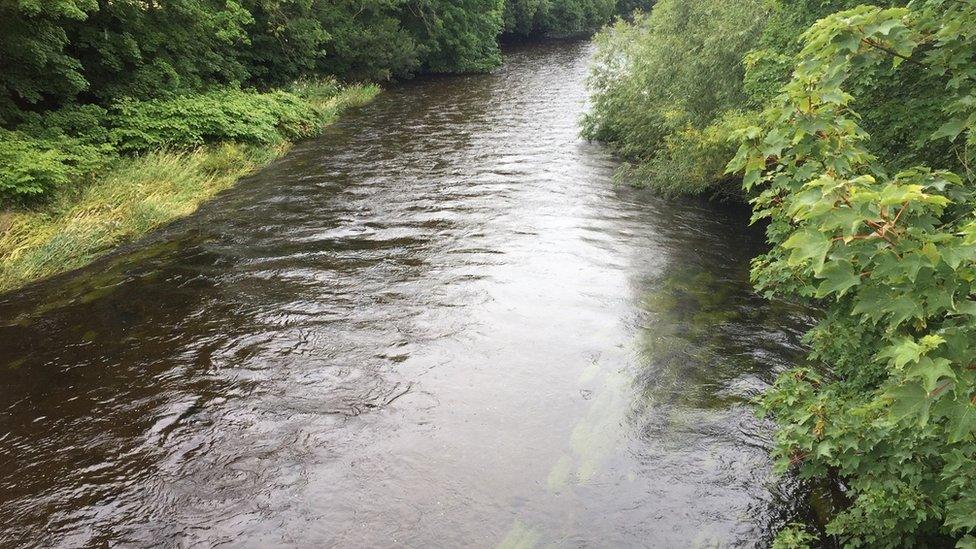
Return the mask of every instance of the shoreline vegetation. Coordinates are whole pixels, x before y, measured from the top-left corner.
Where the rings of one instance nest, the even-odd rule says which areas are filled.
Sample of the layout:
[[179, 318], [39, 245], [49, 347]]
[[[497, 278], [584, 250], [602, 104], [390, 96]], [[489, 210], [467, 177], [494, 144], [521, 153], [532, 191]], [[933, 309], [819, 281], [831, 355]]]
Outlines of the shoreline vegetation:
[[584, 121], [584, 136], [610, 144], [627, 162], [620, 177], [667, 194], [727, 195], [730, 179], [736, 182], [734, 197], [753, 206], [753, 221], [765, 225], [769, 250], [752, 261], [752, 283], [765, 297], [809, 304], [825, 313], [805, 338], [809, 359], [777, 375], [774, 386], [756, 400], [761, 414], [776, 421], [772, 452], [779, 471], [826, 488], [827, 498], [810, 505], [824, 511], [819, 518], [787, 517], [772, 547], [941, 547], [976, 549], [976, 2], [952, 0], [894, 0], [868, 5], [860, 0], [744, 0], [659, 0], [650, 12], [617, 23], [597, 36], [598, 53], [590, 81], [593, 109]]
[[616, 16], [650, 6], [649, 0], [328, 0], [53, 0], [49, 2], [11, 2], [0, 5], [0, 293], [39, 279], [79, 267], [115, 246], [196, 209], [197, 205], [287, 150], [288, 143], [314, 135], [346, 108], [364, 104], [378, 93], [377, 85], [339, 85], [343, 83], [400, 80], [423, 74], [453, 74], [491, 71], [502, 63], [498, 41], [505, 37], [539, 38], [590, 34]]
[[[287, 152], [295, 140], [314, 136], [337, 119], [345, 110], [368, 104], [381, 90], [373, 84], [339, 87], [332, 82], [306, 83], [294, 86], [299, 91], [288, 98], [307, 108], [301, 131], [278, 129], [250, 142], [231, 139], [219, 139], [194, 147], [183, 146], [174, 140], [164, 140], [162, 146], [113, 159], [91, 173], [83, 175], [85, 183], [59, 188], [43, 203], [0, 212], [0, 292], [12, 291], [28, 283], [81, 267], [119, 246], [179, 218], [192, 214], [201, 204]], [[228, 118], [227, 123], [241, 120]], [[228, 127], [226, 134], [235, 134]]]

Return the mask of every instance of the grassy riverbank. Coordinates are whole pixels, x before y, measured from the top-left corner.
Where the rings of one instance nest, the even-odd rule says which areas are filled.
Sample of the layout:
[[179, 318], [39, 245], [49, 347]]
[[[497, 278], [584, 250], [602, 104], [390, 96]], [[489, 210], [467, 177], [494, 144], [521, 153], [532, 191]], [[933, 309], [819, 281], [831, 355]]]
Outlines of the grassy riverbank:
[[[59, 186], [46, 201], [27, 206], [11, 207], [0, 213], [0, 291], [8, 291], [33, 281], [83, 266], [117, 246], [147, 233], [158, 227], [195, 211], [199, 205], [288, 150], [293, 139], [314, 135], [336, 119], [346, 109], [366, 104], [376, 96], [380, 88], [371, 85], [340, 88], [307, 83], [294, 86], [288, 98], [300, 97], [311, 114], [302, 118], [303, 129], [299, 132], [281, 132], [264, 141], [220, 139], [197, 147], [181, 147], [175, 140], [162, 147], [139, 150], [135, 156], [119, 156], [69, 185]], [[245, 120], [233, 119], [228, 122], [247, 124]], [[162, 135], [157, 119], [155, 129]]]

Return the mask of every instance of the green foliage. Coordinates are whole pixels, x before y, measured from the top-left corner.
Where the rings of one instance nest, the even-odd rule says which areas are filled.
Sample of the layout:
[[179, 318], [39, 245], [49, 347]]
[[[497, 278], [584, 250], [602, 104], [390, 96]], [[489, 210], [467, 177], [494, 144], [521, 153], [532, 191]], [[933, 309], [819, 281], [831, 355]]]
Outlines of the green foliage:
[[542, 32], [547, 35], [564, 36], [588, 33], [598, 29], [608, 22], [616, 11], [616, 5], [615, 0], [554, 0], [544, 5], [546, 9], [542, 13], [541, 22]]
[[[745, 188], [754, 193], [755, 220], [767, 219], [771, 251], [753, 262], [753, 279], [767, 295], [799, 297], [827, 302], [830, 312], [810, 338], [815, 357], [834, 367], [829, 376], [802, 369], [782, 376], [763, 401], [763, 409], [778, 420], [777, 449], [781, 467], [796, 466], [801, 476], [842, 478], [851, 504], [828, 524], [828, 531], [850, 546], [903, 546], [911, 540], [956, 540], [962, 548], [976, 531], [976, 210], [976, 193], [971, 166], [976, 132], [976, 7], [951, 0], [929, 0], [901, 8], [858, 7], [823, 18], [808, 30], [791, 80], [763, 113], [764, 129], [752, 126], [741, 131], [742, 146], [729, 168], [743, 172]], [[904, 143], [918, 143], [920, 151], [934, 141], [948, 142], [962, 173], [920, 165], [889, 173], [886, 162], [872, 153], [872, 136], [862, 127], [856, 104], [866, 78], [889, 74], [907, 64], [925, 73], [914, 81], [941, 82], [941, 109], [934, 116], [928, 83], [917, 97], [920, 112], [936, 117], [934, 133], [929, 123], [916, 125]]]
[[630, 0], [618, 2], [614, 0], [505, 0], [503, 31], [508, 34], [526, 37], [539, 36], [562, 37], [590, 34], [610, 22], [614, 15], [628, 15], [640, 8], [649, 8], [651, 3], [644, 0]]
[[546, 4], [545, 0], [506, 0], [504, 4], [503, 17], [503, 32], [514, 35], [518, 35], [527, 37], [539, 34], [542, 26], [542, 19], [543, 9]]
[[[747, 101], [742, 83], [745, 70], [743, 58], [754, 45], [766, 15], [766, 9], [760, 0], [732, 3], [715, 0], [662, 0], [648, 14], [638, 15], [633, 22], [620, 21], [597, 36], [598, 53], [589, 84], [594, 93], [592, 111], [584, 118], [583, 133], [588, 138], [608, 142], [648, 179], [641, 181], [672, 193], [684, 186], [674, 178], [689, 178], [688, 190], [706, 190], [711, 182], [709, 178], [722, 172], [713, 167], [727, 162], [728, 147], [717, 143], [728, 128], [726, 113], [737, 109]], [[689, 166], [688, 152], [700, 159], [707, 157], [701, 151], [714, 151], [718, 156], [705, 162], [706, 175], [676, 171]]]
[[37, 201], [59, 187], [66, 186], [92, 173], [106, 164], [115, 156], [114, 148], [108, 144], [108, 132], [105, 123], [107, 113], [103, 108], [91, 106], [74, 106], [43, 114], [30, 113], [16, 131], [0, 130], [0, 199], [7, 198], [23, 203]]
[[[8, 128], [16, 124], [25, 111], [42, 111], [78, 102], [106, 105], [127, 98], [147, 100], [243, 85], [265, 89], [285, 84], [300, 77], [328, 74], [347, 79], [385, 79], [412, 76], [419, 71], [452, 73], [489, 70], [501, 64], [497, 38], [501, 32], [504, 0], [145, 0], [55, 0], [51, 2], [12, 0], [0, 4], [0, 125]], [[595, 9], [613, 0], [557, 0], [554, 4], [570, 26], [579, 19], [596, 26], [608, 20], [611, 13]]]
[[498, 47], [497, 38], [502, 29], [503, 0], [429, 0], [419, 4], [416, 16], [406, 19], [407, 27], [419, 35], [424, 46], [423, 67], [428, 72], [443, 73], [485, 72], [501, 65], [501, 55]]
[[374, 0], [362, 2], [339, 2], [331, 3], [317, 2], [317, 19], [321, 21], [331, 36], [322, 54], [318, 56], [314, 72], [338, 75], [347, 79], [383, 80], [410, 77], [419, 70], [425, 50], [420, 38], [405, 28], [403, 23], [406, 6], [399, 2], [388, 0]]
[[[344, 105], [331, 100], [338, 90], [333, 82], [323, 87], [322, 74], [350, 78], [383, 79], [412, 76], [418, 72], [452, 73], [489, 71], [502, 63], [497, 38], [502, 30], [503, 0], [72, 0], [13, 0], [0, 4], [0, 129], [13, 130], [3, 142], [0, 199], [39, 199], [90, 171], [117, 153], [140, 153], [160, 148], [189, 148], [220, 141], [267, 144], [308, 136], [356, 98], [354, 94], [342, 94]], [[315, 98], [271, 90], [302, 79], [305, 93], [316, 87]], [[251, 86], [265, 93], [242, 91], [241, 86]], [[363, 99], [377, 90], [364, 88]]]
[[549, 8], [543, 16], [543, 28], [547, 29], [545, 34], [565, 36], [591, 32], [605, 25], [613, 15], [617, 8], [615, 0], [565, 0], [561, 2], [555, 1], [549, 4]]
[[22, 113], [21, 122], [18, 126], [18, 130], [23, 133], [38, 138], [56, 140], [64, 135], [79, 139], [83, 142], [90, 144], [100, 144], [108, 141], [108, 110], [96, 105], [69, 105], [57, 110], [40, 113], [34, 112], [28, 112]]
[[296, 95], [281, 91], [262, 94], [236, 90], [222, 90], [203, 94], [148, 101], [123, 100], [111, 108], [112, 128], [109, 133], [110, 140], [123, 152], [136, 152], [164, 148], [191, 148], [218, 141], [231, 141], [256, 144], [271, 144], [286, 139], [302, 138], [313, 134], [319, 126], [318, 115], [309, 103]]
[[315, 71], [318, 63], [322, 61], [328, 43], [333, 37], [323, 24], [323, 20], [315, 8], [320, 4], [309, 0], [245, 0], [241, 3], [251, 15], [253, 21], [248, 30], [249, 40], [242, 55], [248, 68], [250, 82], [277, 85], [284, 84], [291, 80]]
[[625, 162], [617, 175], [622, 180], [632, 182], [651, 182], [655, 190], [665, 196], [675, 196], [685, 194], [710, 194], [717, 198], [734, 198], [739, 196], [739, 182], [736, 178], [725, 176], [726, 160], [734, 155], [736, 147], [731, 138], [741, 127], [751, 122], [751, 117], [743, 113], [729, 111], [701, 130], [689, 122], [683, 127], [676, 126], [669, 134], [665, 135], [659, 153], [639, 162]]
[[[595, 107], [584, 122], [584, 136], [611, 143], [629, 162], [630, 180], [669, 194], [727, 193], [727, 179], [714, 169], [699, 170], [687, 155], [697, 150], [696, 160], [710, 166], [726, 163], [731, 156], [729, 147], [717, 147], [707, 139], [734, 129], [722, 121], [725, 112], [745, 120], [762, 109], [790, 79], [801, 44], [799, 37], [813, 22], [836, 11], [853, 7], [859, 0], [780, 0], [752, 5], [726, 5], [721, 8], [737, 15], [708, 18], [708, 3], [681, 4], [680, 9], [663, 2], [648, 16], [638, 17], [633, 24], [620, 23], [599, 39], [598, 63], [591, 80]], [[869, 148], [892, 170], [942, 156], [937, 168], [960, 169], [962, 163], [941, 144], [909, 136], [932, 133], [940, 110], [943, 81], [934, 74], [904, 66], [877, 66], [852, 76], [850, 87], [857, 100], [853, 106], [862, 114], [861, 125], [873, 135]], [[692, 143], [698, 134], [705, 140], [701, 143]], [[910, 108], [904, 99], [912, 97]]]
[[837, 11], [850, 8], [862, 3], [860, 0], [779, 0], [770, 3], [771, 9], [754, 49], [745, 56], [746, 72], [744, 80], [745, 91], [749, 97], [748, 108], [761, 109], [778, 94], [780, 88], [788, 82], [793, 71], [795, 58], [802, 46], [800, 35], [816, 21]]
[[[847, 86], [856, 99], [853, 105], [862, 116], [860, 125], [873, 136], [868, 147], [889, 169], [896, 170], [923, 161], [931, 163], [941, 155], [945, 161], [939, 167], [958, 168], [951, 155], [946, 155], [942, 145], [925, 139], [910, 139], [912, 135], [928, 135], [937, 128], [932, 126], [939, 117], [944, 83], [930, 71], [918, 71], [910, 64], [906, 66], [879, 65], [853, 75]], [[794, 60], [802, 45], [799, 38], [807, 28], [817, 20], [837, 11], [851, 8], [861, 3], [857, 0], [832, 0], [828, 3], [817, 0], [792, 0], [787, 3], [777, 3], [764, 28], [757, 48], [746, 56], [745, 88], [750, 97], [749, 108], [760, 109], [773, 99], [790, 79], [794, 66]], [[897, 6], [905, 3], [898, 0], [881, 4], [887, 6]]]
[[773, 549], [809, 549], [817, 540], [817, 538], [804, 529], [802, 525], [795, 524], [791, 524], [779, 532], [772, 546]]
[[41, 114], [27, 113], [16, 131], [0, 130], [0, 200], [23, 203], [40, 201], [83, 180], [103, 168], [120, 154], [143, 153], [159, 149], [193, 149], [202, 145], [221, 142], [260, 145], [272, 145], [317, 134], [322, 126], [332, 121], [342, 109], [367, 103], [379, 90], [374, 86], [341, 87], [333, 80], [304, 80], [292, 84], [291, 92], [281, 91], [262, 93], [233, 89], [217, 90], [206, 93], [143, 101], [125, 99], [106, 109], [93, 105], [73, 106]]
[[616, 5], [616, 13], [625, 18], [630, 18], [636, 11], [644, 12], [649, 11], [655, 3], [654, 0], [617, 0]]
[[33, 138], [21, 132], [14, 132], [0, 129], [0, 196], [19, 202], [35, 201], [59, 187], [67, 186], [83, 176], [90, 174], [107, 162], [111, 156], [111, 147], [95, 145], [62, 135], [44, 139]]
[[88, 84], [82, 73], [82, 67], [79, 61], [63, 51], [69, 39], [64, 29], [64, 24], [85, 20], [90, 12], [97, 8], [96, 0], [52, 0], [44, 3], [21, 0], [11, 0], [0, 3], [0, 124], [8, 123], [15, 118], [21, 108], [35, 105], [51, 97], [59, 98], [72, 97], [86, 88]]
[[84, 75], [90, 84], [87, 93], [102, 102], [125, 96], [143, 99], [184, 91], [202, 89], [213, 84], [226, 85], [242, 82], [249, 74], [238, 53], [249, 40], [246, 29], [253, 21], [250, 13], [234, 0], [112, 0], [100, 0], [97, 10], [91, 13], [86, 21], [65, 27], [71, 40], [66, 49], [84, 66]]

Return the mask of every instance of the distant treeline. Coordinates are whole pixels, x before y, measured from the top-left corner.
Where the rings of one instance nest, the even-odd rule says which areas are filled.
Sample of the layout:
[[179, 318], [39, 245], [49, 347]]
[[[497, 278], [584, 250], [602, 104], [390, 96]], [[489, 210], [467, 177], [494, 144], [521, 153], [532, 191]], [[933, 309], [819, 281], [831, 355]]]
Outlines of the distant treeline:
[[416, 74], [487, 71], [501, 63], [497, 40], [500, 34], [565, 36], [590, 32], [606, 24], [619, 10], [630, 11], [642, 2], [630, 0], [608, 0], [48, 0], [13, 0], [0, 4], [0, 124], [11, 128], [23, 110], [46, 110], [74, 102], [107, 104], [118, 98], [148, 99], [220, 87], [276, 87], [308, 75], [333, 75], [346, 80], [380, 80], [409, 77]]

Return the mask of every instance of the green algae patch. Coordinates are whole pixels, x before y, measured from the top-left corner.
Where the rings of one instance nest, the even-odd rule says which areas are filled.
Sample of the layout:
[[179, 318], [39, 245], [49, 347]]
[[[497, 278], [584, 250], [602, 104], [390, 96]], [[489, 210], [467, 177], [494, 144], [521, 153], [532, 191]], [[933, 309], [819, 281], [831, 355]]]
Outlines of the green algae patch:
[[541, 534], [537, 530], [526, 525], [521, 520], [516, 519], [505, 538], [497, 545], [497, 549], [530, 549], [536, 546], [541, 538]]
[[556, 493], [567, 487], [570, 475], [572, 471], [573, 461], [572, 457], [568, 455], [563, 455], [552, 467], [547, 477], [547, 486], [550, 492]]

